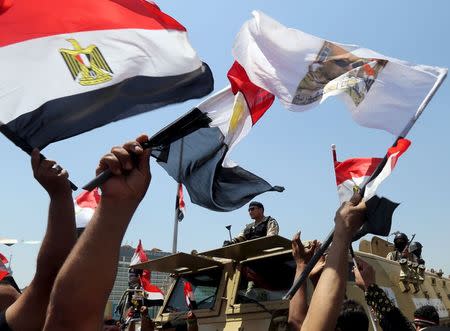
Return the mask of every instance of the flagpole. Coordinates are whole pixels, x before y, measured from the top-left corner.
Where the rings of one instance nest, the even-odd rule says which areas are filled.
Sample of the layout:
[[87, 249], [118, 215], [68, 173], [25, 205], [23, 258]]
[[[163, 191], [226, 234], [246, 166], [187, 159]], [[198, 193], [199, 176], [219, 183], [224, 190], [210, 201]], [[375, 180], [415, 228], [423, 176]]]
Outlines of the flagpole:
[[336, 145], [334, 144], [332, 144], [331, 147], [333, 160], [333, 164], [334, 164], [338, 161], [337, 160]]
[[[294, 280], [293, 284], [286, 294], [283, 299], [291, 300], [294, 295], [306, 280], [312, 270], [322, 255], [323, 255], [330, 245], [332, 241], [334, 233], [334, 226], [333, 228], [327, 237], [323, 242], [321, 246], [312, 257], [309, 263], [306, 265], [304, 270], [298, 278]], [[420, 105], [415, 115], [405, 127], [400, 136], [398, 136], [392, 146], [395, 147], [399, 139], [406, 137], [412, 127], [418, 119], [446, 77], [447, 73], [446, 72], [440, 75], [433, 87]], [[361, 186], [360, 193], [363, 197], [364, 195], [366, 185], [376, 178], [382, 170], [387, 162], [388, 158], [387, 152], [386, 154], [375, 170], [366, 182], [366, 183]]]
[[[177, 248], [178, 230], [178, 222], [177, 211], [175, 210], [174, 224], [173, 237], [172, 253], [174, 254], [177, 253]], [[177, 184], [177, 190], [178, 188], [178, 182]]]
[[440, 86], [441, 86], [447, 75], [447, 72], [443, 72], [438, 78], [434, 85], [420, 105], [416, 113], [416, 114], [410, 121], [404, 129], [400, 135], [402, 137], [406, 137], [406, 136], [412, 127], [421, 115], [428, 104]]
[[[175, 206], [179, 208], [179, 187], [181, 184], [181, 176], [182, 162], [183, 154], [184, 142], [184, 138], [181, 138], [181, 145], [179, 157], [179, 163], [178, 176], [176, 194], [176, 204]], [[177, 208], [175, 208], [174, 223], [173, 239], [172, 252], [173, 254], [177, 253], [178, 230], [178, 226], [179, 220], [178, 215]]]
[[[0, 121], [0, 132], [13, 143], [23, 151], [29, 155], [31, 156], [33, 149], [27, 142], [17, 135], [7, 127], [4, 123]], [[74, 184], [74, 183], [69, 180], [70, 185], [72, 190], [75, 191], [79, 188]], [[41, 161], [47, 158], [41, 153], [40, 154], [40, 159]]]

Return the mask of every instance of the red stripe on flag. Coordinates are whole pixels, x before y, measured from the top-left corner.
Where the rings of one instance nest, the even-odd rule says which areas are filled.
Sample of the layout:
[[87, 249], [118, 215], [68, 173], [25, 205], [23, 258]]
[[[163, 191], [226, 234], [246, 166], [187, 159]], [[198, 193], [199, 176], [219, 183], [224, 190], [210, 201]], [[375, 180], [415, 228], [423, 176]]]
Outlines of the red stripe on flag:
[[1, 280], [9, 274], [9, 272], [6, 266], [6, 264], [8, 261], [6, 257], [2, 254], [0, 252], [0, 280]]
[[102, 30], [125, 29], [172, 30], [186, 31], [184, 27], [174, 19], [159, 10], [158, 6], [143, 0], [75, 0], [71, 1], [49, 0], [32, 1], [28, 0], [15, 0], [9, 8], [0, 15], [0, 47], [33, 39], [55, 35], [87, 31]]
[[183, 184], [179, 183], [178, 188], [178, 208], [184, 211], [185, 205], [183, 194], [183, 190], [182, 185]]
[[8, 263], [8, 261], [6, 257], [2, 254], [0, 252], [0, 262], [4, 264]]
[[391, 170], [395, 167], [399, 157], [408, 149], [412, 142], [407, 139], [402, 138], [397, 141], [397, 142], [396, 146], [389, 148], [387, 153], [389, 157], [393, 155], [394, 155], [392, 159], [391, 160]]
[[244, 69], [239, 63], [235, 61], [229, 71], [227, 75], [231, 85], [233, 94], [235, 94], [239, 91], [244, 95], [251, 115], [253, 125], [263, 116], [266, 111], [272, 104], [274, 100], [274, 95], [252, 83]]
[[375, 170], [382, 159], [380, 158], [352, 158], [354, 159], [349, 159], [342, 162], [336, 162], [335, 164], [336, 182], [338, 186], [344, 181], [371, 175]]
[[83, 208], [87, 208], [96, 209], [101, 197], [98, 191], [98, 188], [96, 188], [90, 192], [89, 191], [85, 191], [80, 194], [76, 199], [76, 202], [79, 207]]

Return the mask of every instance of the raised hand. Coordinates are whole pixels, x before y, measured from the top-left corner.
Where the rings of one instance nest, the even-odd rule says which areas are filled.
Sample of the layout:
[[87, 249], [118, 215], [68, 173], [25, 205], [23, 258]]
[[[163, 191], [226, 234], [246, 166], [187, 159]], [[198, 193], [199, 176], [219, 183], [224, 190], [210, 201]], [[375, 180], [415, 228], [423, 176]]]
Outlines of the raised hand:
[[355, 281], [356, 285], [362, 289], [364, 291], [368, 290], [367, 289], [370, 285], [375, 283], [375, 271], [373, 267], [369, 264], [360, 258], [359, 257], [355, 257], [355, 259], [357, 263], [358, 268], [353, 267], [353, 271], [355, 276]]
[[149, 168], [150, 149], [143, 149], [141, 143], [148, 141], [147, 135], [141, 135], [134, 141], [128, 142], [122, 146], [113, 147], [110, 153], [106, 154], [100, 161], [96, 171], [97, 174], [109, 168], [112, 172], [115, 175], [109, 179], [101, 186], [102, 194], [102, 199], [134, 200], [138, 203], [144, 196], [151, 181], [150, 166]]
[[46, 159], [41, 159], [40, 152], [36, 147], [32, 152], [31, 159], [31, 164], [33, 172], [34, 177], [42, 186], [48, 193], [52, 197], [54, 197], [63, 194], [71, 194], [70, 183], [68, 179], [69, 175], [67, 171], [59, 166], [55, 161]]
[[313, 255], [318, 245], [318, 241], [316, 240], [312, 241], [306, 246], [303, 245], [300, 238], [301, 232], [299, 231], [292, 240], [292, 254], [298, 269], [298, 267], [302, 267], [308, 263]]
[[335, 236], [343, 236], [346, 241], [349, 241], [364, 222], [366, 217], [366, 205], [362, 198], [360, 194], [356, 192], [353, 196], [350, 201], [344, 202], [341, 206], [337, 211], [335, 217], [335, 222], [336, 226], [335, 231]]

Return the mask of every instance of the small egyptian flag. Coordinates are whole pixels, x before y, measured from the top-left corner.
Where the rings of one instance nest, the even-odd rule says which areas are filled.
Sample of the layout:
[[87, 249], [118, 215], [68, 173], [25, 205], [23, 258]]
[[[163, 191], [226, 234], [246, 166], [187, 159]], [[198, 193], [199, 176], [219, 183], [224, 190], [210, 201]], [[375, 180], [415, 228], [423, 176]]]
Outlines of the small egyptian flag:
[[381, 183], [389, 176], [395, 167], [400, 156], [407, 150], [411, 143], [409, 140], [403, 138], [398, 140], [396, 145], [388, 149], [387, 156], [388, 158], [386, 163], [377, 176], [367, 184], [367, 182], [383, 159], [381, 158], [356, 158], [348, 159], [342, 162], [335, 161], [335, 167], [336, 181], [340, 202], [349, 201], [353, 194], [355, 189], [366, 185], [364, 197], [366, 201], [376, 194], [376, 190]]
[[93, 189], [95, 190], [89, 191], [84, 191], [79, 195], [75, 198], [74, 202], [76, 223], [77, 232], [80, 234], [84, 229], [90, 221], [100, 201], [101, 197], [99, 193], [98, 188]]
[[[376, 191], [378, 187], [391, 173], [395, 167], [400, 156], [407, 150], [411, 143], [409, 140], [401, 138], [397, 141], [396, 145], [388, 149], [386, 163], [382, 169], [377, 169], [383, 159], [379, 158], [354, 158], [341, 162], [335, 161], [335, 165], [336, 181], [338, 190], [339, 198], [341, 202], [349, 201], [356, 190], [365, 185], [364, 197], [362, 198], [366, 201], [367, 211], [367, 219], [359, 231], [353, 236], [353, 241], [357, 240], [369, 233], [377, 235], [385, 236], [390, 233], [393, 213], [399, 204], [382, 197], [381, 198], [376, 195]], [[376, 170], [379, 174], [369, 182], [367, 182]]]
[[[151, 283], [151, 270], [143, 270], [139, 277], [142, 289], [144, 290], [145, 304], [147, 306], [161, 306], [164, 300], [164, 295], [162, 291], [155, 285]], [[130, 266], [148, 261], [148, 257], [143, 248], [141, 240], [140, 239], [138, 245], [136, 248], [134, 254], [131, 259]]]
[[184, 219], [185, 213], [185, 204], [183, 196], [183, 188], [181, 183], [178, 183], [178, 187], [176, 201], [176, 213], [178, 221], [180, 222]]
[[191, 283], [185, 280], [184, 283], [183, 291], [184, 291], [185, 300], [186, 304], [189, 309], [193, 310], [197, 309], [197, 305], [195, 297], [193, 288]]
[[1, 280], [5, 277], [10, 274], [8, 267], [7, 269], [6, 265], [8, 262], [7, 258], [2, 254], [0, 252], [0, 280]]

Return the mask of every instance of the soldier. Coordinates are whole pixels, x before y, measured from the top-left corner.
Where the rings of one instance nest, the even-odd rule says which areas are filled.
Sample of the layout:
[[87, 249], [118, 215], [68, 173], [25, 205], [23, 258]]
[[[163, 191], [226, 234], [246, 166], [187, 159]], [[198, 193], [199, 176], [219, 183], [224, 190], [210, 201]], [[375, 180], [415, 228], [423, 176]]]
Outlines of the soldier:
[[410, 259], [412, 262], [416, 262], [420, 265], [424, 265], [425, 263], [421, 256], [422, 252], [422, 244], [419, 242], [412, 242], [410, 246], [409, 245]]
[[395, 236], [394, 241], [395, 251], [389, 252], [386, 258], [393, 261], [398, 261], [403, 258], [408, 258], [407, 246], [409, 241], [407, 236], [403, 233], [398, 232]]
[[279, 231], [279, 227], [276, 220], [270, 216], [264, 216], [264, 207], [262, 203], [253, 201], [249, 205], [248, 211], [249, 211], [250, 218], [255, 222], [247, 224], [243, 231], [236, 237], [230, 241], [226, 240], [222, 246], [226, 246], [237, 243], [266, 236], [278, 235]]

